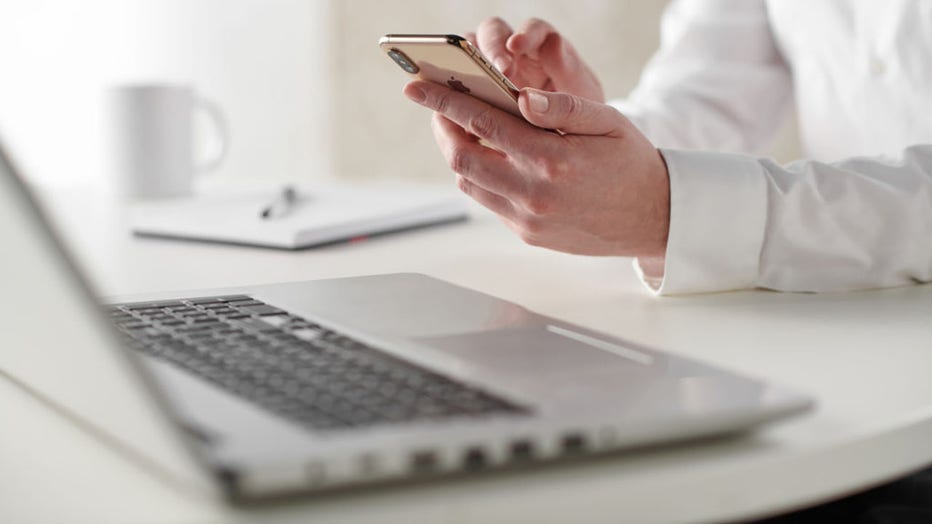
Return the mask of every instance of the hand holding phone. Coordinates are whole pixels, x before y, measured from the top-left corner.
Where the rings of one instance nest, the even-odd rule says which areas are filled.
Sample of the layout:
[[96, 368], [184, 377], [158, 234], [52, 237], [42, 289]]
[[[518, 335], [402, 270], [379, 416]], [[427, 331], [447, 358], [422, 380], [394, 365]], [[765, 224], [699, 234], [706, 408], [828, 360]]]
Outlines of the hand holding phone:
[[378, 44], [398, 66], [413, 78], [434, 82], [471, 95], [512, 114], [523, 118], [518, 107], [518, 99], [519, 89], [484, 57], [481, 52], [466, 39], [457, 35], [392, 34], [383, 36]]
[[472, 40], [489, 59], [518, 86], [568, 93], [601, 102], [606, 100], [599, 78], [574, 47], [568, 38], [543, 19], [532, 18], [513, 28], [505, 21], [497, 17], [488, 17], [481, 22], [475, 32], [476, 38]]

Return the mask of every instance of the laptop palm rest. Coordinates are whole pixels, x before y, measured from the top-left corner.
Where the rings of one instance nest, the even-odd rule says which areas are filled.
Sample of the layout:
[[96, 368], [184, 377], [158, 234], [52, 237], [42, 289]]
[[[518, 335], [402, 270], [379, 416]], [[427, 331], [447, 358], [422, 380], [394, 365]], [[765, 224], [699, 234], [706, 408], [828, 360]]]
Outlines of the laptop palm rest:
[[512, 391], [528, 398], [547, 399], [542, 405], [561, 405], [578, 401], [591, 401], [595, 392], [601, 397], [610, 392], [629, 396], [637, 391], [639, 384], [654, 383], [663, 372], [662, 367], [657, 368], [658, 360], [654, 355], [600, 339], [564, 327], [547, 324], [458, 335], [421, 338], [419, 342], [446, 356], [456, 358], [476, 376], [486, 379], [492, 384], [505, 385]]
[[[473, 374], [524, 398], [535, 399], [548, 410], [583, 412], [607, 411], [630, 419], [698, 415], [716, 407], [729, 406], [736, 408], [757, 402], [764, 388], [756, 381], [717, 372], [700, 363], [676, 359], [610, 339], [596, 337], [570, 327], [543, 323], [539, 325], [468, 334], [422, 338], [420, 342], [445, 355], [460, 360]], [[594, 403], [594, 397], [604, 401]]]
[[653, 362], [652, 355], [588, 336], [582, 333], [556, 326], [537, 325], [532, 326], [448, 336], [422, 338], [418, 340], [448, 355], [460, 357], [473, 365], [484, 368], [487, 372], [512, 377], [530, 374], [535, 381], [543, 377], [557, 378], [563, 375], [578, 376], [579, 372], [597, 371], [610, 369], [622, 373], [633, 366], [641, 369], [631, 370], [643, 374], [643, 367]]

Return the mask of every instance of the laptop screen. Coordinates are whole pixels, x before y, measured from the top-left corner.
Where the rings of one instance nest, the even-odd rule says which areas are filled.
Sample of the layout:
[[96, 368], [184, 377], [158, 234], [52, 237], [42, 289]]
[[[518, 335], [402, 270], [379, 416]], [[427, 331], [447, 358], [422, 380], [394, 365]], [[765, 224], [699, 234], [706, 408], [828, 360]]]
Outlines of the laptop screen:
[[0, 286], [4, 296], [0, 303], [0, 318], [5, 319], [0, 334], [0, 374], [109, 445], [162, 476], [210, 491], [214, 488], [163, 409], [158, 395], [134, 355], [122, 348], [84, 281], [60, 244], [31, 193], [18, 175], [10, 158], [0, 146], [0, 238], [4, 243], [0, 276]]

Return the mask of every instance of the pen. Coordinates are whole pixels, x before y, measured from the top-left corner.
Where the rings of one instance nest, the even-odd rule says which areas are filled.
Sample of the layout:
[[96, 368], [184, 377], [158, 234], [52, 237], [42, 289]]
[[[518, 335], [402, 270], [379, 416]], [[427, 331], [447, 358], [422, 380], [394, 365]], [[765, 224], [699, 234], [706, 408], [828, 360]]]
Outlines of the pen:
[[260, 212], [260, 218], [264, 220], [276, 218], [283, 216], [289, 212], [294, 206], [297, 201], [297, 195], [293, 186], [285, 186], [280, 194], [270, 203], [262, 208]]

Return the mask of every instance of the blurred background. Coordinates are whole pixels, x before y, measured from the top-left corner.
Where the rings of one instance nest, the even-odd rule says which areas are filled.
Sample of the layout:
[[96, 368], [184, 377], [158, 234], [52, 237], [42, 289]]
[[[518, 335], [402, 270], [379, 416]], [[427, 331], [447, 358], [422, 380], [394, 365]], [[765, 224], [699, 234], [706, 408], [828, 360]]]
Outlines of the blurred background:
[[[640, 71], [658, 45], [659, 19], [667, 0], [478, 0], [423, 0], [396, 2], [364, 0], [2, 0], [0, 12], [0, 132], [33, 182], [46, 187], [108, 185], [103, 109], [103, 89], [116, 83], [187, 82], [224, 109], [233, 135], [230, 155], [215, 180], [312, 181], [316, 179], [402, 179], [443, 183], [452, 179], [431, 138], [428, 113], [400, 95], [406, 77], [377, 48], [378, 37], [390, 32], [461, 33], [471, 30], [486, 16], [499, 15], [515, 25], [532, 15], [547, 19], [568, 36], [601, 77], [609, 98], [622, 97], [635, 85]], [[770, 153], [783, 162], [798, 157], [794, 124], [790, 121]]]

